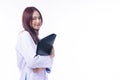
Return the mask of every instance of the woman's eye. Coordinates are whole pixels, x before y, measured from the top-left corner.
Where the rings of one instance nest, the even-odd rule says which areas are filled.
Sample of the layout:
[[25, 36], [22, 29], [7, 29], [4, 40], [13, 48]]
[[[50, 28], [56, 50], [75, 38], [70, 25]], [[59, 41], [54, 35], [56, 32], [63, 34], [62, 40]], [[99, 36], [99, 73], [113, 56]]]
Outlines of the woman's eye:
[[33, 16], [32, 20], [36, 20], [38, 18], [34, 17]]
[[40, 17], [33, 17], [32, 20], [42, 19]]

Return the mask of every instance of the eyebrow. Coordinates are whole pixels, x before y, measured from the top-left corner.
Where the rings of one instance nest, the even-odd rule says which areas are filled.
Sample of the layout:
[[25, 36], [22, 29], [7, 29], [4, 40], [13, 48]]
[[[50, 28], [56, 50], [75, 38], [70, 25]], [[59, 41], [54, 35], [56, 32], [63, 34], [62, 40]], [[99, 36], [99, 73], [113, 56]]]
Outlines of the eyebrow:
[[40, 16], [36, 17], [38, 16], [33, 16], [32, 19], [35, 18], [40, 18]]

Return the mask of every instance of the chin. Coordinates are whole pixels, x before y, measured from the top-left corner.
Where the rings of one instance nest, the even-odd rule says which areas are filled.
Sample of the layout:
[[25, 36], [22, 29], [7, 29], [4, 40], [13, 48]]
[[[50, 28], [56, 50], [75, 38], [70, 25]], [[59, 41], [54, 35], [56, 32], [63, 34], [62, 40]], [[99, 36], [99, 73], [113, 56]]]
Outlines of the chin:
[[33, 29], [38, 30], [40, 29], [37, 27]]
[[39, 29], [34, 29], [37, 31], [39, 31]]
[[34, 30], [38, 31], [40, 29], [38, 28], [34, 28]]

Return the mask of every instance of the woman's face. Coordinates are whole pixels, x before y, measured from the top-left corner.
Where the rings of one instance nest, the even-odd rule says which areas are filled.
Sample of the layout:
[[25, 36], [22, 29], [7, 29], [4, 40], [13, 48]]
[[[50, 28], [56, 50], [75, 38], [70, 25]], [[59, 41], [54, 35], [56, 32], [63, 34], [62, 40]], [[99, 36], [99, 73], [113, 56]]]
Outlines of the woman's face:
[[42, 24], [42, 23], [39, 13], [36, 11], [34, 11], [32, 17], [32, 19], [31, 24], [30, 24], [33, 29], [38, 30], [39, 30], [39, 29]]

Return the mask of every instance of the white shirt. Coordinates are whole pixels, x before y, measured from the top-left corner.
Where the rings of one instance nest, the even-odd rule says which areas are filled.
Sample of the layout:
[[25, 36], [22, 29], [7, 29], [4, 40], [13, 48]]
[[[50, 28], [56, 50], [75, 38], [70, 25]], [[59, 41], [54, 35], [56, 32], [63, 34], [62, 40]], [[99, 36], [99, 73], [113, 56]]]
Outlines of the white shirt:
[[19, 34], [16, 46], [16, 51], [17, 57], [18, 67], [21, 73], [21, 75], [20, 80], [47, 80], [47, 76], [46, 69], [45, 69], [42, 71], [38, 73], [34, 73], [32, 70], [32, 68], [47, 68], [51, 69], [52, 65], [52, 61], [53, 62], [51, 58], [49, 57], [51, 56], [41, 56], [39, 55], [35, 57], [36, 53], [36, 50], [37, 46], [34, 42], [31, 36], [27, 31], [24, 31]]

